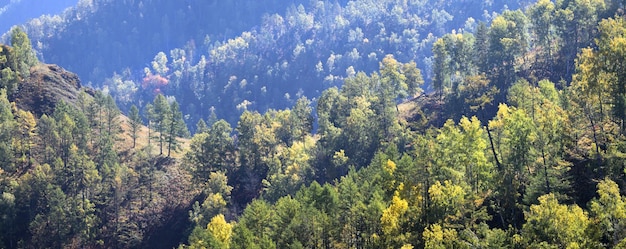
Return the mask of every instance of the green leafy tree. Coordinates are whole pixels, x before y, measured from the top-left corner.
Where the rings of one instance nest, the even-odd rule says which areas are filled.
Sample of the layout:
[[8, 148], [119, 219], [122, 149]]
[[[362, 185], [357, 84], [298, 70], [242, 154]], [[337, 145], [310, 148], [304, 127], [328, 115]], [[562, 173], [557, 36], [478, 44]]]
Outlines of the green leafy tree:
[[11, 110], [11, 105], [7, 98], [7, 93], [5, 89], [0, 89], [0, 157], [0, 164], [2, 168], [5, 172], [12, 172], [15, 170], [14, 165], [14, 149], [12, 143], [15, 130], [16, 132], [17, 125], [14, 119], [14, 116]]
[[598, 45], [598, 54], [601, 70], [607, 73], [609, 78], [608, 82], [610, 89], [610, 94], [611, 98], [608, 102], [613, 103], [611, 110], [614, 117], [618, 119], [622, 134], [626, 133], [626, 66], [623, 62], [626, 57], [626, 21], [622, 18], [610, 18], [600, 22], [599, 27], [600, 36], [596, 42]]
[[479, 22], [476, 28], [475, 34], [475, 42], [473, 47], [474, 59], [474, 63], [477, 67], [479, 72], [486, 73], [490, 71], [491, 67], [487, 59], [489, 52], [489, 35], [490, 31], [485, 22]]
[[314, 141], [312, 137], [306, 137], [301, 141], [297, 141], [287, 148], [280, 148], [277, 153], [269, 158], [268, 163], [268, 171], [266, 179], [263, 180], [264, 190], [264, 197], [270, 200], [277, 200], [281, 197], [289, 194], [293, 195], [299, 188], [313, 179], [314, 172], [310, 162], [315, 146]]
[[230, 248], [231, 239], [233, 231], [233, 224], [226, 222], [224, 215], [220, 214], [212, 218], [210, 224], [209, 222], [205, 229], [199, 228], [194, 229], [192, 233], [189, 238], [190, 245], [182, 248], [196, 249], [197, 248], [222, 248], [226, 249]]
[[413, 61], [408, 62], [402, 65], [402, 71], [406, 78], [407, 89], [408, 93], [408, 97], [412, 97], [419, 94], [423, 91], [421, 87], [424, 83], [424, 79], [423, 79], [421, 71], [417, 66], [417, 64]]
[[159, 148], [159, 155], [163, 155], [163, 149], [166, 144], [167, 133], [170, 127], [171, 126], [167, 125], [171, 123], [172, 115], [171, 108], [166, 99], [162, 94], [158, 94], [155, 98], [152, 105], [151, 112], [149, 109], [149, 118], [154, 127]]
[[598, 197], [593, 199], [589, 204], [592, 217], [595, 217], [594, 221], [598, 223], [604, 237], [603, 239], [608, 242], [608, 247], [612, 247], [617, 248], [617, 246], [626, 236], [626, 199], [620, 193], [618, 185], [613, 181], [607, 178], [598, 183], [597, 188]]
[[529, 212], [526, 214], [527, 220], [522, 229], [522, 236], [531, 248], [548, 248], [552, 247], [563, 248], [588, 248], [593, 246], [594, 241], [587, 235], [586, 231], [590, 224], [590, 221], [586, 212], [576, 205], [569, 205], [560, 204], [553, 194], [550, 194], [539, 197], [539, 204], [531, 206]]
[[204, 185], [203, 193], [206, 197], [202, 203], [196, 202], [190, 212], [190, 219], [195, 223], [197, 227], [204, 228], [209, 221], [209, 217], [213, 217], [219, 214], [226, 214], [227, 210], [227, 205], [230, 204], [232, 187], [228, 185], [228, 178], [222, 171], [218, 171], [216, 172], [211, 172], [208, 180]]
[[182, 113], [179, 106], [178, 102], [174, 100], [170, 107], [171, 117], [168, 121], [169, 123], [165, 134], [167, 143], [167, 156], [170, 156], [172, 150], [176, 151], [179, 150], [180, 145], [177, 139], [179, 137], [189, 137], [189, 132], [185, 124]]
[[234, 230], [233, 241], [236, 245], [233, 248], [253, 248], [257, 247], [262, 248], [270, 248], [263, 245], [272, 244], [271, 248], [275, 248], [274, 242], [271, 238], [272, 233], [270, 225], [275, 217], [275, 212], [267, 202], [260, 200], [253, 200], [244, 211], [238, 222], [237, 227], [241, 227], [239, 229], [235, 228]]
[[489, 122], [488, 129], [493, 130], [493, 135], [490, 141], [494, 144], [494, 156], [497, 161], [502, 162], [497, 169], [500, 175], [498, 191], [500, 206], [499, 215], [504, 224], [512, 224], [517, 227], [523, 222], [521, 219], [521, 212], [518, 205], [519, 196], [524, 193], [519, 192], [520, 187], [527, 183], [527, 178], [532, 171], [533, 151], [533, 143], [536, 138], [536, 134], [533, 128], [532, 120], [523, 109], [518, 109], [501, 103], [496, 118]]
[[0, 89], [6, 90], [8, 95], [12, 95], [17, 89], [18, 83], [20, 79], [18, 69], [17, 61], [13, 52], [13, 48], [0, 44]]
[[204, 182], [209, 179], [211, 172], [218, 171], [225, 172], [230, 175], [235, 169], [235, 164], [236, 158], [234, 141], [231, 136], [232, 130], [230, 124], [223, 120], [219, 120], [206, 132], [202, 133], [198, 133], [191, 139], [190, 148], [184, 158], [189, 165], [193, 176], [198, 182]]
[[491, 24], [489, 32], [489, 53], [487, 58], [488, 66], [490, 70], [488, 74], [490, 80], [497, 88], [501, 90], [501, 95], [496, 99], [500, 101], [504, 100], [504, 91], [515, 82], [517, 68], [518, 58], [524, 54], [527, 50], [528, 45], [526, 28], [527, 18], [520, 10], [516, 11], [506, 11], [501, 15], [495, 17]]
[[[302, 141], [306, 136], [311, 134], [313, 128], [313, 124], [314, 120], [312, 114], [312, 108], [310, 105], [312, 102], [305, 97], [302, 97], [297, 100], [293, 108], [289, 113], [288, 121], [290, 125], [289, 129], [291, 132], [289, 137], [296, 141]], [[286, 144], [291, 145], [291, 142]]]
[[196, 134], [201, 133], [205, 133], [209, 131], [209, 128], [206, 123], [203, 119], [200, 119], [196, 124]]
[[569, 169], [570, 164], [564, 160], [564, 153], [563, 149], [567, 144], [567, 136], [566, 131], [570, 130], [568, 123], [568, 114], [560, 106], [561, 98], [560, 94], [556, 89], [554, 83], [547, 80], [539, 81], [538, 87], [532, 86], [525, 80], [520, 80], [509, 89], [509, 99], [511, 104], [516, 105], [531, 115], [536, 136], [534, 142], [537, 151], [534, 165], [530, 167], [529, 176], [529, 183], [524, 198], [527, 203], [536, 203], [537, 198], [542, 195], [550, 193], [554, 193], [561, 200], [567, 199], [567, 195], [571, 191], [566, 173]]
[[433, 87], [438, 94], [441, 100], [445, 92], [445, 88], [450, 86], [450, 80], [451, 70], [449, 67], [450, 56], [447, 51], [446, 44], [444, 40], [440, 38], [433, 45], [433, 55], [434, 59], [433, 66]]
[[25, 32], [19, 27], [14, 27], [11, 32], [11, 44], [13, 48], [13, 55], [18, 67], [16, 71], [19, 72], [21, 78], [24, 79], [30, 76], [30, 68], [38, 63], [38, 61], [32, 48], [30, 40]]
[[572, 112], [575, 116], [577, 122], [588, 124], [588, 129], [591, 129], [592, 138], [595, 145], [595, 154], [601, 158], [600, 149], [601, 146], [606, 146], [606, 134], [603, 129], [598, 129], [603, 126], [608, 114], [606, 110], [610, 92], [608, 75], [601, 73], [600, 63], [597, 56], [591, 48], [582, 49], [582, 51], [576, 61], [576, 74], [572, 75], [571, 93], [571, 98], [576, 107]]

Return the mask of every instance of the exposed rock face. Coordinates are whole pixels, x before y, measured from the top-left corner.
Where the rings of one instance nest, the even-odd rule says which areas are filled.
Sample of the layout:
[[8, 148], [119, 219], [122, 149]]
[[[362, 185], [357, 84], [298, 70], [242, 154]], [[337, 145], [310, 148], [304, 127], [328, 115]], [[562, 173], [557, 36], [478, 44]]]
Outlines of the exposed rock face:
[[81, 87], [80, 80], [76, 74], [69, 72], [57, 65], [49, 64], [40, 64], [30, 69], [30, 77], [23, 82], [19, 84], [18, 90], [14, 96], [14, 100], [19, 108], [30, 111], [39, 116], [43, 114], [51, 114], [54, 110], [55, 106], [61, 101], [71, 104], [76, 104]]

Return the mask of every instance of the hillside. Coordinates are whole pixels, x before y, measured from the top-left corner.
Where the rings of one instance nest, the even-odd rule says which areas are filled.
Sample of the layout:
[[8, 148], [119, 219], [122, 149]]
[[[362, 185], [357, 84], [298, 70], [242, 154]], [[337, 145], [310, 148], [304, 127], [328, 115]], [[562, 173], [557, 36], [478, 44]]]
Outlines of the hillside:
[[[77, 75], [57, 65], [39, 63], [35, 60], [26, 64], [24, 60], [30, 58], [30, 43], [21, 30], [14, 30], [13, 46], [0, 45], [0, 58], [0, 87], [0, 190], [2, 194], [0, 205], [3, 215], [0, 219], [0, 248], [29, 247], [45, 248], [50, 247], [133, 247], [170, 248], [178, 244], [190, 222], [186, 216], [198, 191], [190, 187], [188, 173], [182, 165], [183, 152], [189, 147], [189, 139], [175, 138], [175, 143], [169, 140], [162, 146], [158, 142], [167, 137], [147, 128], [141, 119], [132, 120], [120, 113], [112, 98], [97, 90], [83, 87]], [[160, 147], [176, 144], [168, 155], [160, 154]], [[177, 232], [168, 232], [170, 237], [164, 236], [164, 229], [176, 227]], [[22, 47], [22, 41], [29, 47]]]
[[[626, 244], [626, 67], [626, 3], [616, 0], [523, 2], [511, 9], [490, 1], [378, 1], [358, 0], [333, 2], [315, 1], [286, 7], [285, 15], [256, 12], [263, 21], [228, 39], [209, 43], [201, 51], [185, 47], [157, 53], [139, 74], [133, 68], [107, 78], [102, 86], [94, 86], [61, 66], [40, 63], [26, 33], [17, 27], [11, 31], [10, 43], [0, 47], [0, 248], [334, 248], [623, 248]], [[98, 2], [81, 1], [86, 12], [70, 12], [85, 27], [101, 27], [91, 19], [120, 6], [150, 6], [157, 1], [104, 1]], [[169, 6], [196, 6], [244, 3], [231, 0], [227, 3], [184, 1]], [[156, 7], [150, 11], [127, 9], [137, 19], [159, 12]], [[183, 18], [165, 19], [166, 24], [187, 21]], [[483, 22], [468, 18], [480, 12]], [[39, 41], [32, 43], [41, 48], [49, 45]]]
[[[86, 84], [100, 87], [105, 78], [112, 76], [114, 72], [122, 73], [127, 67], [134, 73], [142, 70], [145, 63], [150, 61], [158, 51], [166, 51], [178, 47], [195, 51], [199, 54], [205, 51], [207, 44], [232, 37], [258, 24], [265, 13], [284, 11], [284, 7], [281, 1], [266, 1], [262, 3], [255, 1], [174, 1], [155, 0], [145, 1], [81, 1], [60, 14], [42, 16], [21, 25], [35, 43], [41, 45], [35, 47], [43, 61], [60, 65], [78, 74]], [[197, 60], [200, 56], [188, 54], [188, 59]], [[299, 0], [290, 2], [297, 4], [308, 2]], [[3, 38], [7, 42], [7, 34]]]
[[30, 77], [20, 84], [17, 91], [12, 99], [21, 110], [29, 111], [38, 116], [45, 114], [51, 115], [54, 111], [57, 104], [61, 101], [76, 106], [78, 99], [78, 94], [82, 89], [80, 81], [77, 75], [66, 71], [57, 65], [45, 64], [40, 64], [30, 68]]
[[123, 111], [128, 111], [132, 103], [141, 108], [159, 92], [178, 99], [184, 114], [189, 115], [190, 130], [201, 118], [206, 120], [213, 113], [234, 125], [243, 110], [261, 110], [289, 108], [301, 95], [315, 100], [327, 87], [340, 85], [343, 79], [359, 71], [372, 72], [378, 70], [378, 62], [388, 54], [403, 62], [415, 61], [429, 83], [431, 75], [431, 45], [438, 37], [452, 30], [473, 30], [480, 21], [488, 21], [504, 9], [522, 7], [522, 2], [514, 0], [491, 2], [469, 0], [449, 1], [387, 1], [291, 1], [287, 6], [281, 2], [268, 2], [230, 1], [226, 2], [196, 1], [166, 3], [159, 1], [99, 1], [92, 4], [82, 3], [58, 18], [43, 17], [25, 25], [25, 29], [36, 44], [41, 44], [36, 49], [44, 61], [61, 65], [78, 74], [88, 86], [107, 88]]

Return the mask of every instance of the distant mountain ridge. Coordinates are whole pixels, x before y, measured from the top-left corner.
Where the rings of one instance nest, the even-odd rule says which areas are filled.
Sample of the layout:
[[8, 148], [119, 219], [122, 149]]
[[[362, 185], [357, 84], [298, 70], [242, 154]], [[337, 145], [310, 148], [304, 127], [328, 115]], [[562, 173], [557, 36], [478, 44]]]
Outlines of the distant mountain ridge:
[[[133, 1], [81, 1], [58, 17], [50, 16], [42, 16], [23, 25], [44, 62], [58, 64], [78, 74], [85, 83], [91, 82], [98, 87], [106, 77], [110, 77], [113, 72], [121, 73], [125, 68], [140, 69], [145, 62], [153, 58], [158, 51], [166, 51], [178, 47], [203, 47], [204, 43], [224, 40], [235, 36], [259, 23], [264, 14], [284, 11], [285, 7], [282, 1], [202, 1], [198, 0], [178, 1], [155, 0]], [[308, 2], [304, 0], [297, 0], [290, 3], [297, 4]], [[9, 35], [5, 34], [2, 39], [6, 43]]]
[[127, 111], [131, 104], [141, 107], [152, 99], [155, 93], [163, 93], [179, 100], [183, 111], [189, 118], [186, 122], [191, 125], [213, 113], [234, 123], [243, 110], [264, 110], [290, 107], [299, 96], [314, 98], [326, 88], [339, 85], [345, 78], [359, 71], [373, 72], [378, 70], [380, 59], [391, 53], [401, 62], [415, 61], [429, 83], [431, 63], [431, 45], [440, 36], [452, 30], [460, 32], [471, 31], [480, 20], [488, 21], [497, 13], [507, 9], [515, 9], [523, 5], [523, 1], [515, 0], [488, 2], [473, 0], [437, 1], [362, 0], [358, 1], [292, 1], [287, 4], [281, 1], [166, 1], [162, 0], [134, 1], [83, 1], [59, 18], [43, 17], [25, 24], [25, 28], [44, 62], [58, 64], [78, 74], [86, 85], [104, 89], [115, 97], [121, 109]]
[[53, 15], [60, 14], [68, 7], [76, 5], [79, 0], [57, 0], [53, 1], [43, 0], [2, 0], [0, 3], [0, 32], [3, 33], [8, 32], [12, 26], [22, 24], [33, 18], [36, 18], [42, 15]]

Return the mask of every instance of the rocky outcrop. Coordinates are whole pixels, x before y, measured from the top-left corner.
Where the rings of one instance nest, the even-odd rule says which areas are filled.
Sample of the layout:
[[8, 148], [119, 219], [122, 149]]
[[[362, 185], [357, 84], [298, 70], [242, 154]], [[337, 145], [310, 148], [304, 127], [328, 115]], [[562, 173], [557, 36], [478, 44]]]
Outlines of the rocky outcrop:
[[69, 72], [57, 65], [51, 64], [40, 64], [31, 68], [30, 73], [30, 77], [19, 84], [18, 90], [14, 95], [14, 100], [19, 108], [30, 111], [39, 116], [43, 114], [51, 114], [54, 110], [55, 106], [61, 101], [71, 104], [76, 104], [81, 87], [80, 80], [76, 74]]

